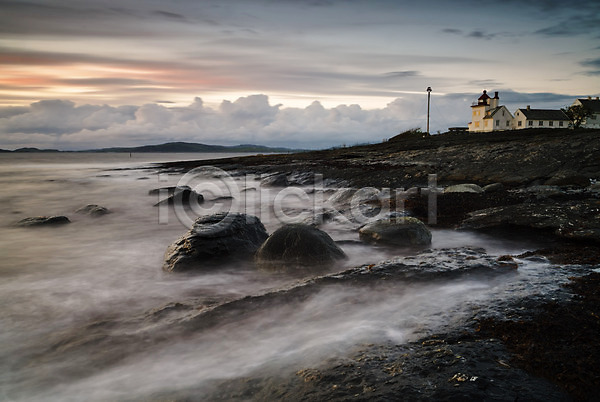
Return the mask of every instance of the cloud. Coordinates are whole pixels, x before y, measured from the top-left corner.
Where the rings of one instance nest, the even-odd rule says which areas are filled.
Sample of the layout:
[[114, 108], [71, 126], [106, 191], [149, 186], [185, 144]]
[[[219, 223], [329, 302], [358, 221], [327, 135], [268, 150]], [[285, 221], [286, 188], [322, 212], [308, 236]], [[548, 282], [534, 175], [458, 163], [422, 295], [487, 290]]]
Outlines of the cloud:
[[474, 30], [466, 35], [466, 37], [470, 38], [479, 39], [490, 40], [496, 37], [499, 34], [492, 33], [488, 33], [482, 30]]
[[[150, 103], [138, 106], [78, 105], [70, 101], [60, 100], [39, 101], [26, 107], [0, 107], [0, 148], [11, 149], [27, 146], [71, 150], [123, 146], [135, 146], [176, 141], [183, 141], [225, 145], [234, 145], [243, 143], [308, 148], [324, 148], [344, 144], [351, 145], [359, 143], [379, 142], [409, 128], [424, 127], [427, 109], [426, 98], [423, 94], [408, 94], [391, 102], [385, 108], [366, 110], [355, 104], [325, 108], [318, 100], [303, 108], [285, 108], [278, 104], [272, 105], [266, 95], [259, 94], [240, 98], [234, 101], [223, 100], [218, 107], [207, 107], [199, 97], [186, 107], [168, 107], [162, 104]], [[448, 127], [465, 126], [470, 118], [470, 106], [480, 93], [457, 93], [450, 95], [438, 95], [434, 93], [431, 99], [431, 132], [446, 131]], [[558, 108], [570, 104], [579, 96], [554, 93], [521, 93], [496, 87], [490, 89], [500, 91], [500, 102], [513, 111], [529, 104], [536, 108]]]
[[569, 17], [560, 21], [555, 24], [536, 31], [535, 33], [541, 35], [555, 37], [585, 35], [589, 34], [600, 38], [600, 14], [599, 16], [600, 9], [597, 9], [590, 14], [583, 14]]
[[445, 33], [457, 35], [463, 35], [463, 31], [459, 29], [449, 28], [445, 28], [447, 29], [443, 29], [442, 32]]
[[446, 28], [441, 30], [441, 32], [446, 34], [462, 36], [463, 37], [472, 39], [489, 40], [501, 38], [512, 37], [516, 35], [508, 32], [502, 32], [490, 33], [482, 29], [476, 29], [471, 31], [467, 33], [460, 29], [450, 28]]
[[166, 11], [158, 10], [153, 12], [153, 14], [157, 15], [157, 16], [166, 18], [170, 20], [174, 20], [178, 21], [185, 22], [187, 21], [185, 17], [183, 15], [176, 13]]
[[390, 72], [383, 75], [387, 78], [399, 78], [414, 77], [420, 75], [419, 71], [414, 71], [410, 70], [412, 71], [402, 71]]
[[479, 87], [490, 88], [495, 87], [497, 88], [503, 86], [503, 84], [493, 79], [484, 79], [480, 80], [472, 80], [467, 83], [472, 86]]
[[588, 75], [600, 75], [600, 58], [595, 58], [597, 59], [587, 59], [579, 63], [581, 65], [585, 67], [593, 69], [592, 70], [585, 73]]
[[[42, 148], [77, 149], [87, 149], [118, 146], [132, 146], [177, 141], [199, 142], [212, 144], [233, 145], [243, 143], [312, 148], [320, 148], [338, 145], [381, 141], [409, 128], [424, 126], [426, 112], [424, 95], [415, 95], [396, 99], [384, 108], [366, 111], [358, 105], [341, 105], [328, 109], [316, 101], [304, 108], [284, 108], [280, 105], [271, 105], [266, 95], [252, 95], [232, 101], [225, 100], [216, 108], [207, 107], [199, 97], [186, 107], [168, 107], [154, 103], [138, 106], [76, 105], [72, 102], [63, 100], [40, 101], [23, 108], [0, 108], [0, 148], [16, 148], [24, 146], [34, 146]], [[453, 119], [441, 122], [433, 128], [444, 131], [448, 125], [463, 125], [471, 99], [434, 97], [434, 101]]]

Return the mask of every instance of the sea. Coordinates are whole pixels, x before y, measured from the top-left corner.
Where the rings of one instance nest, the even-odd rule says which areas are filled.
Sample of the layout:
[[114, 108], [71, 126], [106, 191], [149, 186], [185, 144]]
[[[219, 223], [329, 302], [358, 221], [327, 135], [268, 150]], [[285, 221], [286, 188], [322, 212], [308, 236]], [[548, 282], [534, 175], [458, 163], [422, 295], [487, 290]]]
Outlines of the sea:
[[[285, 191], [260, 187], [261, 179], [241, 172], [212, 172], [203, 191], [207, 204], [204, 210], [178, 212], [167, 204], [155, 206], [165, 194], [148, 194], [154, 189], [191, 183], [185, 173], [162, 170], [156, 163], [185, 160], [206, 160], [234, 156], [238, 154], [17, 153], [0, 155], [0, 401], [78, 401], [169, 400], [169, 396], [189, 389], [200, 400], [204, 388], [219, 382], [252, 377], [255, 373], [286, 375], [345, 356], [355, 346], [380, 342], [406, 343], [451, 326], [464, 325], [474, 312], [520, 298], [557, 292], [576, 267], [555, 267], [543, 258], [519, 259], [517, 272], [497, 279], [459, 277], [450, 281], [388, 282], [362, 287], [343, 283], [320, 288], [302, 299], [272, 297], [274, 305], [246, 308], [244, 314], [233, 315], [225, 306], [245, 305], [255, 298], [311, 284], [315, 276], [337, 276], [354, 269], [369, 269], [384, 261], [404, 262], [418, 272], [421, 265], [461, 270], [466, 261], [520, 254], [543, 245], [538, 239], [506, 239], [483, 234], [432, 227], [432, 248], [421, 251], [381, 248], [358, 242], [357, 225], [341, 217], [321, 226], [349, 256], [326, 272], [295, 274], [259, 270], [251, 264], [238, 263], [216, 269], [201, 269], [195, 274], [168, 273], [162, 269], [166, 248], [188, 230], [197, 216], [225, 210], [255, 213], [270, 233], [283, 224], [314, 212], [316, 196], [326, 199], [339, 191], [334, 183], [296, 187]], [[19, 227], [14, 224], [27, 217], [65, 215], [72, 223], [51, 227]], [[75, 212], [90, 203], [106, 207], [111, 213], [97, 217]], [[472, 253], [474, 257], [454, 258]]]

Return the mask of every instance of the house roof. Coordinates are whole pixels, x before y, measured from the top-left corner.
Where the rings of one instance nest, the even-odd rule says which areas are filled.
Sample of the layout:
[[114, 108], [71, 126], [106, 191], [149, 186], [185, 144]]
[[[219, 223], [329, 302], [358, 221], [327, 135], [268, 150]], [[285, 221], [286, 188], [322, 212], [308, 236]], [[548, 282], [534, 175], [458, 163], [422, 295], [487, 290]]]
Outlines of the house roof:
[[484, 118], [485, 119], [490, 119], [494, 117], [494, 115], [504, 109], [505, 110], [507, 111], [511, 118], [513, 117], [512, 115], [504, 105], [502, 105], [495, 108], [489, 110], [489, 111]]
[[518, 109], [527, 119], [532, 120], [559, 120], [569, 121], [569, 119], [562, 110], [537, 109]]
[[583, 106], [588, 109], [595, 113], [600, 113], [600, 100], [596, 99], [587, 99], [583, 98], [585, 99], [578, 99], [578, 100], [582, 105]]

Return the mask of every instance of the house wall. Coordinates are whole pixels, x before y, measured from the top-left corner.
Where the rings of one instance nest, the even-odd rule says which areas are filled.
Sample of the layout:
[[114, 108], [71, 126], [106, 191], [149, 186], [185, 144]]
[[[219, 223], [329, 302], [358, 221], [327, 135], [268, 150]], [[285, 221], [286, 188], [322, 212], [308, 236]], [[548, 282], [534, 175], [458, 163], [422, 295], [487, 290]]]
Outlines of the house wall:
[[471, 121], [468, 126], [470, 132], [479, 131], [483, 131], [484, 127], [483, 119], [485, 116], [489, 106], [485, 105], [480, 106], [472, 107], [472, 117]]
[[532, 128], [528, 126], [528, 122], [524, 114], [519, 110], [521, 109], [517, 109], [515, 112], [514, 116], [513, 125], [513, 129], [521, 129]]
[[512, 127], [515, 129], [540, 128], [550, 128], [554, 129], [563, 128], [569, 128], [569, 121], [547, 120], [537, 120], [527, 119], [521, 109], [516, 109]]
[[508, 130], [512, 129], [513, 125], [513, 121], [514, 119], [512, 115], [506, 107], [502, 106], [500, 110], [499, 110], [492, 116], [493, 124], [493, 130]]
[[483, 120], [483, 129], [480, 131], [488, 132], [493, 131], [493, 122], [492, 120], [488, 118]]
[[585, 119], [582, 124], [582, 127], [587, 128], [600, 128], [600, 113], [594, 113], [593, 115]]
[[508, 130], [512, 128], [513, 117], [505, 106], [501, 106], [500, 110], [496, 111], [493, 116], [487, 116], [488, 111], [490, 110], [490, 106], [478, 106], [473, 108], [472, 117], [472, 121], [469, 125], [469, 132], [488, 132], [502, 130]]

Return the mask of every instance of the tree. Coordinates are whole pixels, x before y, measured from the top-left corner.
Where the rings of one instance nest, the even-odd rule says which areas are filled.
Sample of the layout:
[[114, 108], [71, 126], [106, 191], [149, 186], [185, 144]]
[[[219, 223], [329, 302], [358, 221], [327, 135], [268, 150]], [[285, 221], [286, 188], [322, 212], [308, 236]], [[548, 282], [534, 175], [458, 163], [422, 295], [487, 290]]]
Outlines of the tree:
[[594, 113], [589, 109], [581, 105], [572, 105], [566, 108], [560, 108], [567, 116], [573, 124], [573, 128], [579, 128], [587, 117], [591, 117]]

